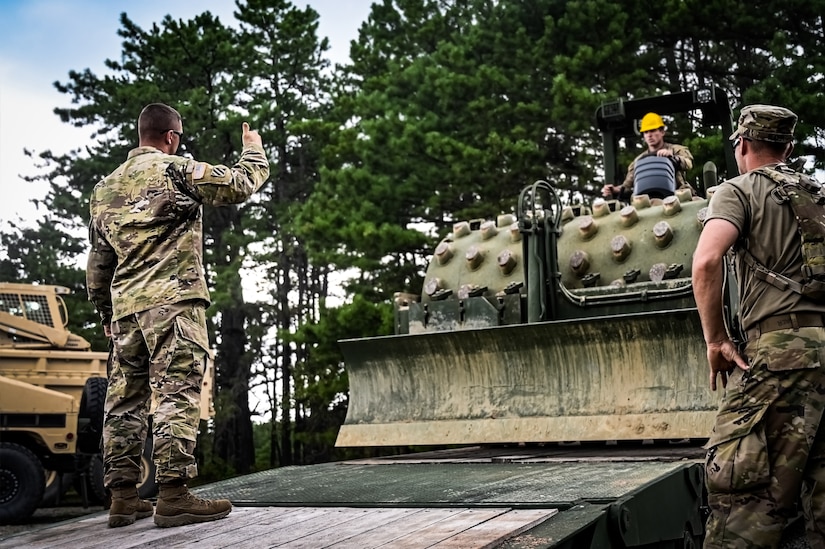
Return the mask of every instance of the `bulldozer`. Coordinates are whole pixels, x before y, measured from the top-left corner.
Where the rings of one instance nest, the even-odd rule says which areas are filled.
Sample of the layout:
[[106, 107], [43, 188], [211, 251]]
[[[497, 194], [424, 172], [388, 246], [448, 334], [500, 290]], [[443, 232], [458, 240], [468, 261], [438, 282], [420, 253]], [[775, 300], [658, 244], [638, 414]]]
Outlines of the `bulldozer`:
[[[74, 487], [86, 505], [106, 503], [109, 495], [103, 484], [103, 463], [101, 453], [101, 442], [110, 353], [91, 350], [90, 343], [67, 329], [69, 315], [63, 296], [71, 292], [64, 286], [0, 282], [0, 523], [16, 523], [27, 520], [38, 507], [58, 505], [68, 490]], [[151, 435], [147, 440], [141, 462], [141, 480], [138, 488], [142, 497], [153, 497], [157, 491], [151, 454]], [[201, 418], [206, 420], [214, 415], [211, 366], [207, 366], [202, 393]]]
[[[636, 193], [629, 203], [597, 198], [590, 204], [564, 205], [559, 192], [543, 180], [523, 188], [513, 213], [503, 213], [494, 220], [461, 221], [436, 247], [427, 267], [421, 295], [397, 294], [394, 301], [396, 335], [341, 342], [350, 381], [349, 413], [336, 441], [339, 446], [547, 443], [574, 441], [707, 439], [717, 407], [717, 395], [708, 391], [704, 342], [692, 293], [691, 261], [707, 207], [707, 190], [718, 184], [717, 168], [706, 165], [697, 197], [686, 188], [659, 199]], [[595, 115], [604, 140], [606, 180], [618, 183], [617, 144], [621, 138], [634, 138], [638, 122], [647, 111], [664, 114], [697, 112], [703, 125], [717, 126], [724, 136], [733, 132], [728, 96], [717, 88], [603, 104]], [[737, 175], [732, 151], [726, 150], [726, 177]]]
[[[446, 487], [470, 463], [477, 463], [471, 487], [481, 506], [506, 490], [499, 476], [515, 474], [502, 468], [497, 474], [480, 463], [519, 463], [536, 467], [532, 483], [545, 483], [541, 496], [530, 497], [516, 490], [501, 498], [511, 507], [553, 507], [561, 512], [530, 532], [530, 541], [542, 547], [692, 547], [700, 545], [704, 530], [704, 449], [713, 425], [720, 395], [709, 390], [705, 346], [691, 284], [692, 258], [714, 186], [738, 173], [732, 151], [726, 146], [724, 167], [707, 161], [695, 191], [675, 189], [671, 180], [663, 194], [636, 193], [626, 202], [602, 198], [570, 205], [548, 181], [537, 181], [523, 188], [512, 210], [493, 219], [461, 221], [436, 246], [427, 266], [421, 294], [396, 293], [394, 301], [395, 335], [340, 341], [350, 382], [348, 413], [335, 444], [341, 447], [429, 447], [435, 463], [420, 474], [439, 475]], [[638, 123], [646, 113], [689, 114], [701, 125], [717, 129], [724, 139], [733, 131], [729, 96], [718, 87], [601, 104], [595, 118], [603, 137], [605, 182], [621, 184], [618, 149], [621, 139], [639, 139]], [[736, 324], [735, 288], [727, 286], [725, 303], [731, 330]], [[519, 536], [501, 547], [531, 546]], [[416, 463], [427, 463], [425, 451]]]

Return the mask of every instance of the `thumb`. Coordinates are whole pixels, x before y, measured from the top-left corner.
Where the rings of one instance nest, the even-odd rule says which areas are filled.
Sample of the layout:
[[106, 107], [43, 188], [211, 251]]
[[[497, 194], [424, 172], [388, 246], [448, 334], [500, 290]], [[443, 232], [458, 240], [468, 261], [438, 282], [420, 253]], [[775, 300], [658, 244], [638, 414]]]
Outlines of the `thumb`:
[[723, 345], [730, 345], [730, 359], [724, 351], [722, 353], [722, 357], [725, 358], [743, 370], [749, 370], [750, 368], [748, 362], [741, 356], [736, 347], [731, 341], [726, 341]]
[[250, 128], [248, 123], [247, 122], [243, 122], [242, 125], [242, 130], [244, 134], [249, 133]]

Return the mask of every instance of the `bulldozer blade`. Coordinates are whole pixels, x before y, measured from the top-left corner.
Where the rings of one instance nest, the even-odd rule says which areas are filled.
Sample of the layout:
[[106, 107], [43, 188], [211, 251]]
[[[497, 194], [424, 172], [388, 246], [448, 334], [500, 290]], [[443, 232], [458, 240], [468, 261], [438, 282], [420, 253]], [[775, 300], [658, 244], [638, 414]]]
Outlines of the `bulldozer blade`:
[[340, 430], [335, 446], [451, 445], [489, 443], [703, 439], [709, 437], [720, 395], [709, 390], [705, 349], [697, 310], [683, 309], [654, 313], [636, 314], [341, 341], [350, 380], [349, 407], [345, 423]]

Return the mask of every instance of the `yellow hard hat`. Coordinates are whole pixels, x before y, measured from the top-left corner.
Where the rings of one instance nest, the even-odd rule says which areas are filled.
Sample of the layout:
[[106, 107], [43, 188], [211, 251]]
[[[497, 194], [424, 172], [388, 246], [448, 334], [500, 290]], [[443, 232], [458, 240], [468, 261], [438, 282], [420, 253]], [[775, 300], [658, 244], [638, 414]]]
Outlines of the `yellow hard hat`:
[[664, 122], [661, 116], [655, 113], [652, 112], [648, 113], [642, 118], [640, 128], [640, 132], [645, 132], [661, 128], [665, 126]]

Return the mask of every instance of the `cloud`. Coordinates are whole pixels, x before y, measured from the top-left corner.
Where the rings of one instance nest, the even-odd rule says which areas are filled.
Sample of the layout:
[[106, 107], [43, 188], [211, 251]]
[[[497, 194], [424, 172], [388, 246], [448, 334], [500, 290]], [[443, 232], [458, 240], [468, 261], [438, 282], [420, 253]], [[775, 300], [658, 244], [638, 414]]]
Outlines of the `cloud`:
[[[54, 108], [69, 106], [69, 98], [54, 89], [54, 81], [68, 82], [68, 71], [89, 69], [102, 76], [105, 72], [105, 59], [119, 59], [122, 39], [117, 35], [122, 11], [141, 28], [147, 29], [168, 15], [176, 19], [188, 20], [208, 10], [226, 25], [234, 25], [235, 2], [228, 0], [144, 0], [137, 2], [101, 0], [1, 0], [0, 5], [0, 105], [0, 182], [4, 189], [15, 188], [0, 201], [0, 231], [4, 221], [21, 217], [31, 226], [39, 215], [30, 203], [31, 198], [44, 198], [47, 190], [46, 184], [27, 184], [18, 176], [38, 173], [33, 161], [23, 154], [24, 147], [38, 153], [49, 150], [57, 154], [65, 154], [88, 143], [91, 131], [63, 124], [53, 112]], [[358, 29], [369, 13], [371, 0], [292, 0], [298, 9], [310, 5], [319, 13], [319, 38], [329, 37], [332, 49], [328, 54], [333, 63], [344, 63], [348, 58], [350, 41], [356, 38]]]
[[66, 101], [55, 90], [42, 86], [31, 86], [7, 76], [8, 72], [4, 65], [0, 70], [0, 81], [4, 82], [0, 88], [0, 181], [5, 189], [13, 189], [13, 192], [5, 193], [0, 203], [0, 221], [24, 219], [29, 226], [40, 216], [31, 203], [31, 198], [44, 198], [49, 186], [44, 182], [30, 183], [23, 180], [20, 176], [38, 174], [36, 164], [23, 153], [27, 148], [37, 153], [50, 150], [58, 154], [77, 148], [88, 140], [90, 131], [60, 123], [53, 111], [54, 107]]

